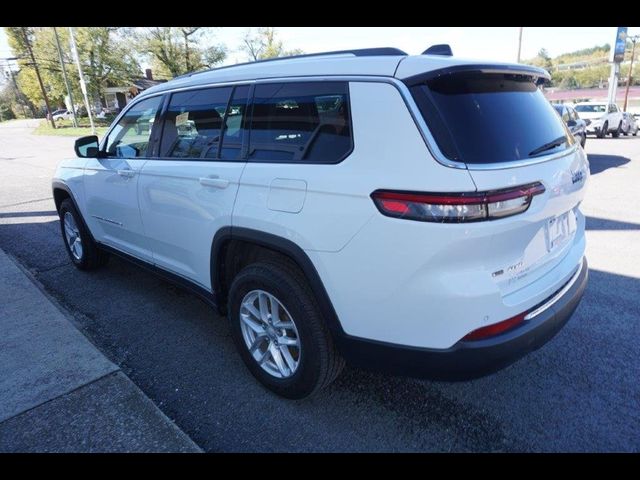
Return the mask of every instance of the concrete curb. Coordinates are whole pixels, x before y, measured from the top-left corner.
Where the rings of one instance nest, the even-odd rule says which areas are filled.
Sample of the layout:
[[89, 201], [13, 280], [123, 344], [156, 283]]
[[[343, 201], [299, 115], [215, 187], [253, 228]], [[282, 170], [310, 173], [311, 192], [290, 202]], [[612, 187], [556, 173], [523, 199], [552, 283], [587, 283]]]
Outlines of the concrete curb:
[[200, 448], [183, 432], [114, 364], [103, 355], [80, 330], [72, 314], [46, 292], [38, 280], [13, 258], [0, 249], [0, 290], [6, 293], [0, 308], [0, 329], [4, 333], [0, 338], [0, 452], [201, 452]]

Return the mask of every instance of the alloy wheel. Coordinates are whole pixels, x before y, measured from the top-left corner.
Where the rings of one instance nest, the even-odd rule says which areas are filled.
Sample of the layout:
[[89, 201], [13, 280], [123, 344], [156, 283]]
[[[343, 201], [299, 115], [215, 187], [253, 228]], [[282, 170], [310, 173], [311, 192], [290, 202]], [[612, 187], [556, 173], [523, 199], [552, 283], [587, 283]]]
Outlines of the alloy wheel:
[[64, 216], [63, 220], [65, 239], [71, 253], [75, 259], [79, 261], [82, 259], [83, 251], [83, 246], [79, 230], [72, 214], [67, 211]]
[[284, 306], [274, 295], [262, 290], [252, 290], [245, 295], [240, 306], [240, 323], [242, 334], [245, 344], [253, 358], [264, 371], [277, 378], [289, 378], [295, 373], [300, 363], [302, 352], [300, 338], [294, 320]]

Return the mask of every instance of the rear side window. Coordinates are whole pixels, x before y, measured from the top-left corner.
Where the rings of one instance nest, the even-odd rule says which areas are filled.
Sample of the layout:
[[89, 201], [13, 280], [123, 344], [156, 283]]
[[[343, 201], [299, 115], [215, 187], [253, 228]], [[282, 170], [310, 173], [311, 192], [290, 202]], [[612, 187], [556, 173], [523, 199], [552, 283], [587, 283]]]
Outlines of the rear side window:
[[223, 121], [233, 87], [222, 87], [173, 93], [165, 117], [160, 152], [160, 157], [199, 159], [213, 159], [218, 158], [218, 149], [222, 131]]
[[500, 163], [527, 159], [560, 151], [574, 144], [574, 140], [554, 109], [528, 75], [471, 72], [460, 72], [437, 77], [411, 87], [412, 93], [442, 153], [450, 159], [470, 164]]
[[249, 87], [245, 85], [236, 87], [226, 113], [222, 144], [220, 158], [224, 160], [233, 160], [240, 159], [242, 155], [242, 147], [246, 131], [246, 123], [247, 103]]
[[347, 82], [308, 82], [288, 83], [258, 84], [255, 88], [249, 145], [249, 160], [273, 162], [336, 163], [345, 158], [352, 150], [352, 137]]

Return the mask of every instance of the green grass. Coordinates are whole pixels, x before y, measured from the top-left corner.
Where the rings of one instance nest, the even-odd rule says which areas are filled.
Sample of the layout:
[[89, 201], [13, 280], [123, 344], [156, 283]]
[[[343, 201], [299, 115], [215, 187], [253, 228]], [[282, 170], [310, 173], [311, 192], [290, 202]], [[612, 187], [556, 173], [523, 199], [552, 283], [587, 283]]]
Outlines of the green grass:
[[[88, 118], [79, 118], [79, 127], [73, 127], [73, 124], [71, 120], [60, 120], [56, 122], [56, 129], [53, 129], [48, 120], [42, 120], [37, 128], [33, 132], [34, 134], [39, 135], [64, 136], [69, 136], [80, 137], [92, 134]], [[99, 136], [103, 136], [106, 132], [110, 123], [110, 120], [105, 120], [95, 119], [96, 133]]]

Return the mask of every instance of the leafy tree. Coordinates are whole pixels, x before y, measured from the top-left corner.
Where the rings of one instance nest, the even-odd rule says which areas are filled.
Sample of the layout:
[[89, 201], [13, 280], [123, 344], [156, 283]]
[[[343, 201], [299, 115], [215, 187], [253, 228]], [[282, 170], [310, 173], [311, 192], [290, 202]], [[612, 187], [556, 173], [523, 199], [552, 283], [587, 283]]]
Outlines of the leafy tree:
[[144, 56], [150, 58], [152, 67], [158, 77], [170, 78], [205, 68], [210, 68], [226, 59], [226, 47], [222, 45], [202, 45], [206, 33], [210, 33], [211, 29], [200, 27], [149, 27], [137, 31], [136, 36], [138, 40], [139, 52]]
[[305, 53], [299, 49], [286, 50], [283, 45], [283, 42], [277, 38], [277, 34], [274, 27], [260, 27], [256, 30], [249, 29], [245, 34], [241, 48], [247, 55], [249, 59], [254, 61], [278, 57], [295, 55]]
[[[138, 61], [118, 27], [83, 27], [75, 29], [76, 46], [87, 84], [89, 97], [94, 100], [100, 96], [104, 88], [111, 85], [123, 85], [142, 74]], [[64, 106], [64, 99], [67, 93], [61, 69], [53, 28], [49, 27], [29, 27], [33, 37], [32, 47], [47, 93], [51, 100], [52, 108]], [[17, 82], [21, 90], [30, 101], [40, 104], [42, 97], [34, 70], [23, 43], [11, 30], [22, 27], [5, 27], [13, 54], [19, 58], [18, 62], [21, 67]], [[74, 98], [77, 101], [82, 98], [76, 66], [69, 47], [69, 32], [67, 28], [58, 28], [62, 52]]]
[[0, 122], [11, 119], [16, 118], [16, 116], [13, 110], [13, 107], [16, 103], [14, 92], [11, 92], [14, 88], [12, 84], [5, 84], [0, 91]]

